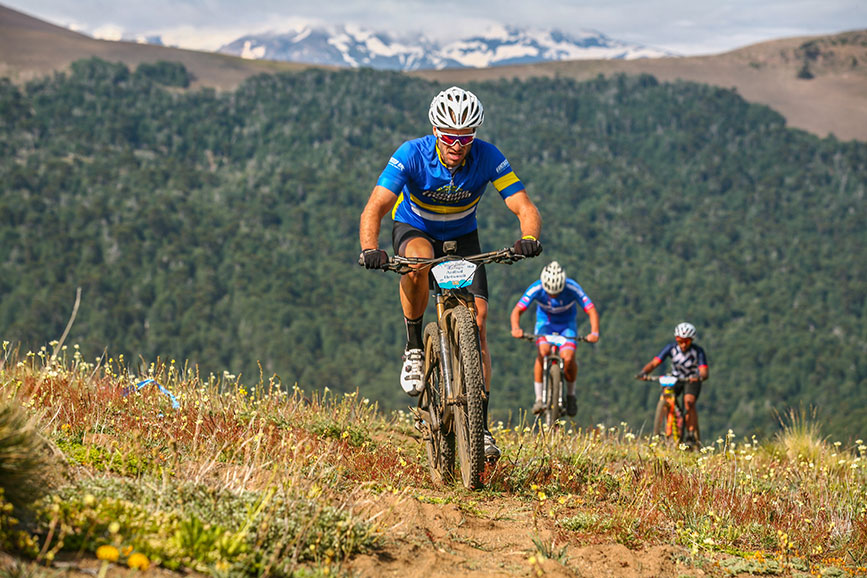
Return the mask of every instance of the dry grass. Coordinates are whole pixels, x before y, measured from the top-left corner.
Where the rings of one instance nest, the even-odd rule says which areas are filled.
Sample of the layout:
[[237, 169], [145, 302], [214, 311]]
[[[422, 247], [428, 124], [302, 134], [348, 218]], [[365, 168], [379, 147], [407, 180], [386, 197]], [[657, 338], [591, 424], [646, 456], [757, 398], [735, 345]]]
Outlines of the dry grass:
[[[93, 552], [104, 543], [134, 548], [162, 567], [261, 575], [285, 575], [300, 571], [340, 573], [346, 561], [359, 553], [382, 548], [392, 527], [380, 525], [386, 512], [371, 506], [382, 492], [403, 495], [426, 503], [459, 504], [465, 515], [482, 517], [459, 487], [436, 488], [428, 481], [424, 452], [406, 412], [385, 416], [358, 394], [336, 395], [327, 390], [313, 396], [283, 385], [275, 378], [248, 385], [230, 375], [201, 377], [196, 369], [158, 361], [142, 369], [138, 376], [120, 360], [85, 363], [72, 348], [53, 363], [44, 351], [19, 356], [8, 353], [0, 374], [0, 398], [37, 422], [42, 435], [65, 455], [70, 480], [41, 502], [39, 523], [28, 527], [44, 561], [60, 551]], [[634, 549], [664, 543], [682, 548], [693, 562], [720, 560], [758, 572], [810, 572], [838, 568], [857, 575], [867, 564], [867, 448], [860, 439], [853, 448], [819, 439], [814, 424], [803, 416], [786, 425], [772, 441], [738, 440], [734, 432], [693, 453], [633, 434], [627, 425], [574, 429], [564, 426], [538, 433], [525, 424], [493, 428], [504, 454], [498, 465], [489, 469], [481, 496], [488, 501], [517, 500], [532, 510], [532, 538], [541, 555], [565, 561], [567, 545], [618, 543]], [[155, 387], [129, 388], [146, 377], [155, 379], [177, 399], [178, 407]], [[711, 575], [722, 567], [717, 562], [702, 569]]]

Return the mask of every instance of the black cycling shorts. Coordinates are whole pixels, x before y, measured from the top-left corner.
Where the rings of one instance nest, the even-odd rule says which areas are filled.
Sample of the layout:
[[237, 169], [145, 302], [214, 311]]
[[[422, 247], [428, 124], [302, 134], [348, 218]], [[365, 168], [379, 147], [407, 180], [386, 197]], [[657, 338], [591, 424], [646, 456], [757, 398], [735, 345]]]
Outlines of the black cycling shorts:
[[681, 393], [694, 395], [696, 401], [698, 400], [701, 389], [702, 382], [698, 381], [699, 382], [681, 381], [679, 380], [675, 387], [675, 394], [680, 395]]
[[[420, 237], [429, 241], [433, 247], [435, 258], [445, 255], [443, 248], [444, 241], [436, 240], [427, 233], [408, 224], [395, 221], [392, 232], [393, 248], [395, 254], [403, 256], [406, 243], [412, 239]], [[481, 253], [477, 229], [464, 235], [454, 239], [457, 243], [457, 255], [464, 256], [469, 256]], [[472, 295], [488, 300], [488, 287], [485, 266], [481, 264], [475, 272], [473, 281], [468, 289]], [[433, 283], [433, 278], [431, 274], [431, 286]]]

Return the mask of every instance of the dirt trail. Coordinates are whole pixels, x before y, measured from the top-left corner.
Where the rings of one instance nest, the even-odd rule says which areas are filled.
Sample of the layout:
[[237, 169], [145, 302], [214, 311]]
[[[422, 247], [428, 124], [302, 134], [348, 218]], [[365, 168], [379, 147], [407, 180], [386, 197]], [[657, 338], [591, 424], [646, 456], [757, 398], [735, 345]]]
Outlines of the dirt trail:
[[[534, 515], [533, 505], [515, 498], [466, 493], [463, 503], [424, 503], [445, 499], [446, 495], [425, 490], [401, 495], [383, 494], [367, 505], [371, 512], [382, 512], [379, 521], [386, 530], [384, 547], [374, 554], [356, 557], [345, 566], [349, 573], [363, 577], [404, 576], [448, 577], [463, 576], [482, 576], [501, 577], [534, 576], [600, 578], [605, 577], [642, 578], [671, 576], [694, 577], [707, 575], [700, 569], [688, 567], [676, 562], [681, 549], [671, 546], [656, 546], [634, 551], [621, 544], [610, 543], [589, 545], [555, 543], [555, 525], [550, 519]], [[561, 560], [542, 558], [535, 541], [549, 546], [549, 551], [558, 554], [567, 546]]]

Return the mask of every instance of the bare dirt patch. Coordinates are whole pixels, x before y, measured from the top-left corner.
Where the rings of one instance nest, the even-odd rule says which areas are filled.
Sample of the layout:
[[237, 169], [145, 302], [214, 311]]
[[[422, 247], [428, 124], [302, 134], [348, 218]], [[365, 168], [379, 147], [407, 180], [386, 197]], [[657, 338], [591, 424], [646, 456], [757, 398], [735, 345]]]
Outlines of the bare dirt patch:
[[[399, 494], [382, 494], [367, 505], [371, 512], [380, 512], [380, 522], [385, 529], [383, 548], [375, 553], [356, 557], [345, 565], [349, 573], [364, 577], [395, 576], [428, 576], [432, 577], [479, 576], [503, 577], [536, 576], [599, 578], [613, 576], [629, 578], [668, 576], [706, 576], [704, 571], [677, 562], [682, 549], [668, 545], [650, 546], [634, 550], [617, 543], [589, 544], [558, 542], [555, 522], [535, 510], [535, 506], [517, 498], [466, 493], [459, 503], [425, 503], [448, 499], [447, 495], [428, 490]], [[547, 559], [541, 554], [538, 543], [554, 555]]]

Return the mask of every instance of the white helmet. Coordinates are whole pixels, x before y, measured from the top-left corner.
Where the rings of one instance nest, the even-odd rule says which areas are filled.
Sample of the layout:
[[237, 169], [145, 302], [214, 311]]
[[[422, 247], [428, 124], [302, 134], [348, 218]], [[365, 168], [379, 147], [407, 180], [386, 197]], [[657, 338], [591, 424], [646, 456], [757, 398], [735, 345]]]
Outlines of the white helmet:
[[432, 125], [438, 128], [463, 129], [480, 127], [484, 121], [484, 111], [481, 103], [473, 93], [457, 87], [453, 86], [437, 94], [431, 102], [429, 113], [429, 118]]
[[675, 337], [686, 338], [694, 338], [696, 334], [696, 330], [694, 326], [687, 322], [682, 322], [676, 326], [674, 333]]
[[540, 279], [543, 289], [550, 294], [558, 294], [563, 291], [566, 281], [566, 274], [557, 261], [553, 261], [543, 268]]

